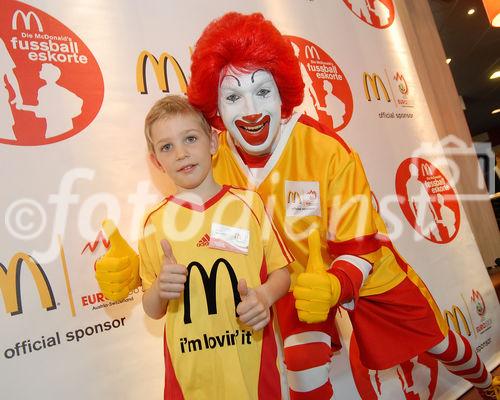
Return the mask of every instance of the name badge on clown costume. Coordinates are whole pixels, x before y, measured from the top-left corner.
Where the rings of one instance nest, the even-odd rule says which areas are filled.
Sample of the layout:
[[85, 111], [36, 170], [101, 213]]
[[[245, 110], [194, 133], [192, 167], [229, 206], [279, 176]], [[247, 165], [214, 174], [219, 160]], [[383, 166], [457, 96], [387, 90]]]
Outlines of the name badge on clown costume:
[[321, 216], [320, 197], [319, 182], [315, 181], [285, 181], [285, 193], [286, 215], [288, 217], [319, 216]]

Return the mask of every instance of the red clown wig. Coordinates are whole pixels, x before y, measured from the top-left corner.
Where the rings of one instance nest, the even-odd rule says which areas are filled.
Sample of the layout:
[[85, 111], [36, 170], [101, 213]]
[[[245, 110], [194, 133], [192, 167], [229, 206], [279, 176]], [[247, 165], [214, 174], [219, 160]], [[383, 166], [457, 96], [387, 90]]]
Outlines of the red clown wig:
[[217, 111], [218, 90], [220, 73], [229, 65], [243, 72], [251, 72], [257, 69], [264, 69], [272, 74], [279, 90], [282, 103], [282, 119], [290, 116], [294, 107], [302, 103], [304, 86], [298, 61], [294, 54], [291, 44], [274, 26], [259, 13], [248, 15], [231, 12], [212, 22], [208, 25], [197, 42], [192, 56], [191, 77], [188, 89], [188, 97], [191, 104], [201, 110], [211, 125], [220, 130], [224, 130], [224, 125]]

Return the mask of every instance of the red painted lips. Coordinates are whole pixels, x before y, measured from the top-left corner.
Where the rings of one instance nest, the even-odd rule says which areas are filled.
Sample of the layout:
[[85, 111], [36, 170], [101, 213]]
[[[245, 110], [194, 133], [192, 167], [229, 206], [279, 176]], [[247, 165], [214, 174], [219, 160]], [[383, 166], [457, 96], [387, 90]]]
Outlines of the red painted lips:
[[259, 120], [260, 121], [249, 122], [241, 120], [237, 120], [235, 124], [242, 136], [245, 141], [251, 145], [259, 145], [265, 142], [269, 134], [270, 116], [266, 114], [266, 116]]

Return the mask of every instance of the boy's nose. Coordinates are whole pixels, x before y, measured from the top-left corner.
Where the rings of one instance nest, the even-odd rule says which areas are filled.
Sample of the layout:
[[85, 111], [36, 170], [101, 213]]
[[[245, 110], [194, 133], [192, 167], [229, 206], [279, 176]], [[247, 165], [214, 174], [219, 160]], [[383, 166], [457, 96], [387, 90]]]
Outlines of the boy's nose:
[[187, 157], [188, 157], [188, 153], [184, 147], [185, 146], [177, 146], [176, 149], [176, 154], [175, 152], [176, 158], [177, 160], [181, 160]]

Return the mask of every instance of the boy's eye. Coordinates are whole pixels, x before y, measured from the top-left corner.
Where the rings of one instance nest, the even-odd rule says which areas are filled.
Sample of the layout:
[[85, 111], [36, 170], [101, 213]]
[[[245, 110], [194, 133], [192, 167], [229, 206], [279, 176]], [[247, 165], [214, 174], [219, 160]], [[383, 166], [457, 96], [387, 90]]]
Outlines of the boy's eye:
[[258, 96], [265, 97], [272, 91], [268, 89], [260, 89], [257, 93]]
[[186, 139], [186, 143], [193, 143], [197, 141], [197, 137], [195, 136], [188, 136]]
[[163, 144], [165, 145], [161, 146], [160, 150], [163, 152], [169, 151], [172, 147], [172, 145], [170, 144]]
[[239, 99], [239, 96], [235, 94], [232, 94], [228, 96], [227, 95], [226, 100], [227, 100], [234, 103], [235, 102]]

